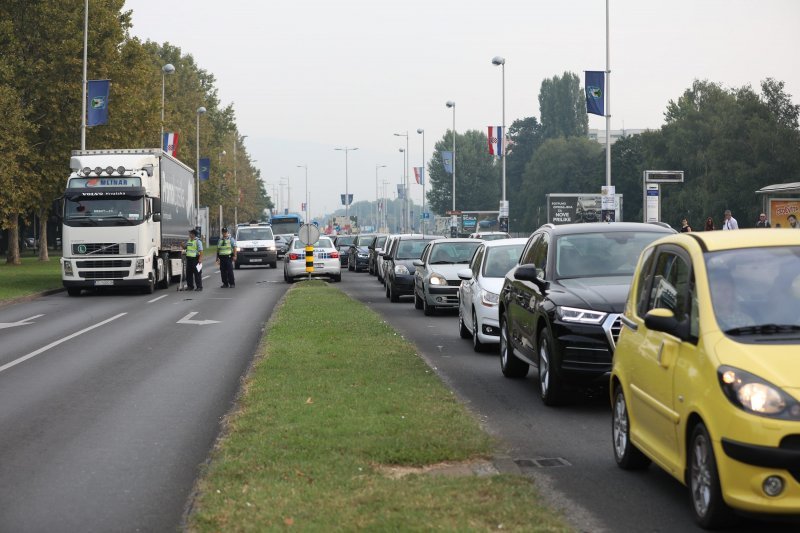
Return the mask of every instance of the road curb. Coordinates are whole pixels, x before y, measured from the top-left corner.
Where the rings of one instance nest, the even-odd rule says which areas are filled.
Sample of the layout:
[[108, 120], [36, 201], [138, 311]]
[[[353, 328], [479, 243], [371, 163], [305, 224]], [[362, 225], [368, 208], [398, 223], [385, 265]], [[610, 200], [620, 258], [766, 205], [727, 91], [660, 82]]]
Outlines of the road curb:
[[12, 298], [0, 301], [0, 308], [5, 307], [24, 302], [31, 301], [37, 299], [41, 297], [50, 295], [65, 291], [64, 287], [59, 288], [50, 289], [36, 293], [31, 294], [23, 296]]

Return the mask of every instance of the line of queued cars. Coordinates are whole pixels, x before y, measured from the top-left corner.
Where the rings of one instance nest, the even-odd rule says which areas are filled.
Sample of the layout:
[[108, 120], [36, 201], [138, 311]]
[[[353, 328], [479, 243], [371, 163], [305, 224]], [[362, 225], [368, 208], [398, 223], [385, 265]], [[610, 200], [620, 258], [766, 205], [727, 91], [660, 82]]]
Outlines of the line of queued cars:
[[[738, 512], [800, 516], [800, 241], [792, 230], [682, 233], [662, 223], [594, 223], [543, 226], [526, 239], [451, 239], [415, 234], [369, 236], [367, 270], [384, 284], [386, 296], [394, 303], [404, 296], [413, 296], [414, 306], [429, 315], [439, 310], [458, 310], [459, 336], [471, 340], [476, 352], [498, 344], [501, 373], [509, 379], [519, 379], [535, 368], [540, 398], [547, 407], [567, 404], [588, 390], [599, 389], [610, 394], [613, 455], [620, 469], [642, 469], [654, 463], [688, 487], [692, 515], [701, 527], [712, 529], [732, 524]], [[351, 246], [350, 254], [365, 253]]]

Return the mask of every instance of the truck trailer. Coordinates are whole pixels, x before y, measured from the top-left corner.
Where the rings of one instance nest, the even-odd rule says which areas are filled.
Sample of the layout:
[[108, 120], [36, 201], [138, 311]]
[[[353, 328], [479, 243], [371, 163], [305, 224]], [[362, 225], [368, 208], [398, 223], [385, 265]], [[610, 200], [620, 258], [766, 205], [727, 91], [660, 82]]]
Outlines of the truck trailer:
[[108, 150], [77, 150], [72, 152], [69, 178], [58, 208], [63, 224], [63, 255], [61, 260], [62, 282], [70, 296], [79, 296], [82, 290], [106, 287], [134, 287], [151, 294], [156, 287], [167, 289], [173, 277], [181, 275], [183, 260], [183, 244], [188, 238], [188, 230], [195, 228], [195, 186], [193, 169], [159, 149], [112, 149]]

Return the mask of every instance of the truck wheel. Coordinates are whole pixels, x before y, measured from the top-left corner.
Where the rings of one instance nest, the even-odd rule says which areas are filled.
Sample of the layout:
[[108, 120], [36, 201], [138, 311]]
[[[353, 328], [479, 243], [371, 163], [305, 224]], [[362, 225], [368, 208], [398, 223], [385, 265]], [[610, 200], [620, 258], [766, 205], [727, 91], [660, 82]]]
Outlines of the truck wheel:
[[146, 286], [142, 288], [142, 292], [145, 294], [153, 294], [155, 289], [155, 282], [156, 281], [151, 278]]
[[68, 287], [67, 290], [68, 295], [73, 297], [80, 296], [82, 289], [78, 287]]
[[168, 289], [170, 283], [171, 277], [171, 273], [170, 262], [167, 256], [161, 256], [157, 261], [159, 277], [163, 278], [159, 280], [158, 285], [158, 289]]

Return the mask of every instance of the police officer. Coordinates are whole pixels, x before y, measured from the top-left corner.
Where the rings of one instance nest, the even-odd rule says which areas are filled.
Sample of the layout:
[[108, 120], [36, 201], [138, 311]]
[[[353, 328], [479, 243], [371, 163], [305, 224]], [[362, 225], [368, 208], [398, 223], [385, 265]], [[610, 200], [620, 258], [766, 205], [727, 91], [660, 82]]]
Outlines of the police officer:
[[235, 281], [234, 277], [233, 264], [236, 260], [236, 240], [229, 235], [228, 227], [222, 228], [222, 237], [218, 242], [216, 263], [219, 265], [222, 282], [221, 288], [231, 288], [235, 287]]
[[185, 243], [186, 255], [186, 279], [188, 290], [202, 291], [202, 275], [197, 266], [202, 263], [203, 249], [202, 241], [198, 239], [196, 230], [193, 229], [189, 231], [189, 240]]

